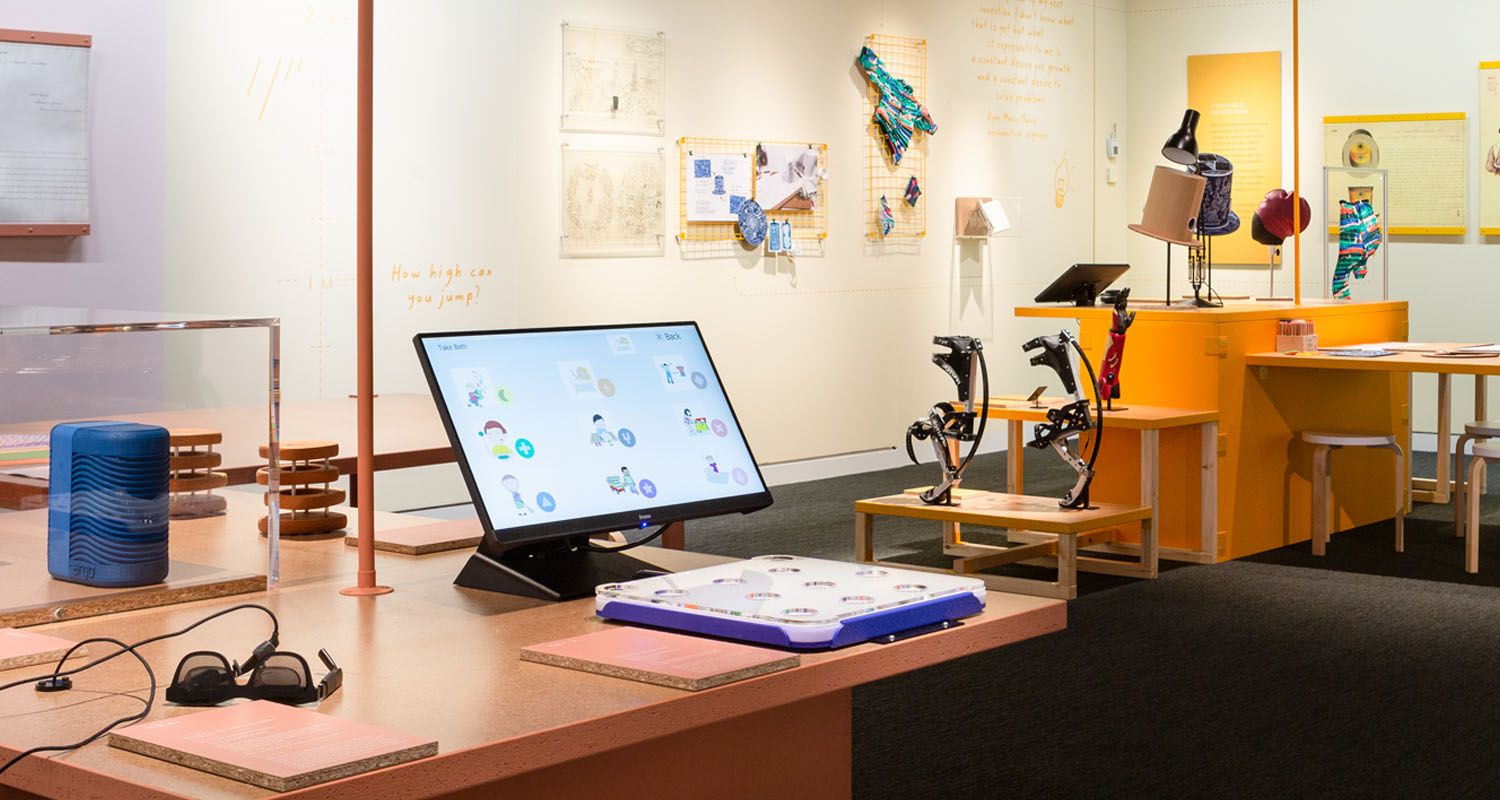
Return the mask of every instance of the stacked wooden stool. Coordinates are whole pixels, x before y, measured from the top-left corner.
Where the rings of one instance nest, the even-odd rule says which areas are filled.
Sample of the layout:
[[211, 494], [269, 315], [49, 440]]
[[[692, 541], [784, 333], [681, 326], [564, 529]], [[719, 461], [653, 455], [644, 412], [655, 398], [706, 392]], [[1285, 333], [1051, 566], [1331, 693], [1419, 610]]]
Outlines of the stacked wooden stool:
[[[280, 531], [281, 535], [305, 535], [332, 532], [346, 527], [347, 519], [344, 514], [329, 509], [345, 500], [345, 491], [329, 487], [340, 475], [339, 469], [329, 461], [339, 453], [339, 446], [335, 441], [287, 441], [280, 444], [279, 453], [280, 466], [279, 473]], [[269, 485], [269, 467], [259, 469], [255, 478], [260, 485]], [[269, 514], [258, 521], [261, 534], [267, 533]], [[269, 445], [259, 447], [260, 457], [269, 458]], [[265, 502], [268, 507], [270, 499], [268, 490], [265, 495]]]
[[211, 492], [228, 484], [225, 473], [211, 471], [221, 464], [222, 454], [213, 450], [214, 445], [222, 443], [222, 433], [216, 430], [184, 428], [169, 430], [170, 459], [169, 464], [169, 516], [174, 519], [200, 518], [223, 513], [226, 507], [226, 499]]

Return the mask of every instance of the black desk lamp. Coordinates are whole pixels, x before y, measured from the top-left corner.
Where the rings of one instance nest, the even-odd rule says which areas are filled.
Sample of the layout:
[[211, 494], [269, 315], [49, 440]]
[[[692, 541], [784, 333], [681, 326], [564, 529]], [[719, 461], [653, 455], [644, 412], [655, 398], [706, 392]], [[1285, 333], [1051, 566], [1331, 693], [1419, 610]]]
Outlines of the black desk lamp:
[[1183, 165], [1191, 165], [1196, 163], [1199, 151], [1196, 136], [1196, 130], [1200, 117], [1199, 112], [1190, 108], [1186, 110], [1180, 129], [1172, 134], [1162, 148], [1162, 155], [1170, 161]]

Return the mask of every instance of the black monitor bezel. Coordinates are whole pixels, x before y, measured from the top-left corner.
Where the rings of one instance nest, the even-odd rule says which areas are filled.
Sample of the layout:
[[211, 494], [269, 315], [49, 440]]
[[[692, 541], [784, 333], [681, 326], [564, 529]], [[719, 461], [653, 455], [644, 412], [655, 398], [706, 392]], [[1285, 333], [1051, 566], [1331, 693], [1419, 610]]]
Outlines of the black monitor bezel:
[[[1081, 305], [1093, 305], [1093, 298], [1131, 268], [1128, 263], [1074, 263], [1034, 298], [1034, 302], [1070, 302]], [[1080, 292], [1091, 285], [1092, 291], [1086, 303], [1081, 300]]]
[[[418, 333], [412, 338], [430, 391], [484, 531], [483, 540], [492, 553], [550, 541], [565, 541], [609, 532], [635, 529], [733, 513], [748, 513], [770, 506], [773, 501], [718, 369], [701, 330], [695, 321], [660, 322], [455, 331]], [[762, 490], [754, 493], [661, 506], [647, 511], [632, 510], [539, 524], [496, 532], [450, 414], [425, 346], [428, 340], [471, 337], [597, 331], [668, 327], [691, 326], [697, 335], [714, 376], [723, 392], [729, 412], [744, 441]]]

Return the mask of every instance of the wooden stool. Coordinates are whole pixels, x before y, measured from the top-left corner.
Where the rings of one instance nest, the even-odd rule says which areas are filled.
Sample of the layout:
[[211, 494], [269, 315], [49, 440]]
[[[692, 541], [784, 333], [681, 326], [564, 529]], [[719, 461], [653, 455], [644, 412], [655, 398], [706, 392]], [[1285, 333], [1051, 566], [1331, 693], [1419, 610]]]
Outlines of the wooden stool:
[[175, 519], [200, 518], [223, 513], [226, 507], [226, 498], [213, 494], [212, 490], [226, 486], [228, 482], [226, 474], [211, 470], [221, 464], [222, 454], [214, 451], [213, 446], [222, 442], [222, 432], [213, 430], [189, 428], [169, 430], [170, 461], [169, 498], [169, 516]]
[[1460, 480], [1465, 480], [1470, 489], [1464, 490], [1465, 483], [1459, 483], [1460, 493], [1455, 499], [1456, 506], [1461, 502], [1459, 498], [1463, 498], [1467, 521], [1463, 528], [1465, 540], [1465, 570], [1469, 573], [1478, 573], [1478, 563], [1479, 505], [1483, 487], [1481, 479], [1487, 460], [1500, 460], [1500, 443], [1486, 442], [1476, 442], [1472, 449], [1473, 457], [1468, 464], [1467, 475], [1460, 475]]
[[1405, 453], [1392, 435], [1344, 433], [1302, 432], [1301, 439], [1313, 446], [1312, 511], [1312, 551], [1314, 555], [1324, 556], [1332, 525], [1331, 451], [1345, 447], [1365, 447], [1390, 450], [1395, 453], [1397, 509], [1395, 519], [1395, 551], [1404, 552], [1404, 519], [1406, 503], [1407, 478], [1404, 466]]
[[[1474, 421], [1466, 424], [1464, 432], [1459, 438], [1455, 450], [1455, 483], [1454, 492], [1455, 536], [1463, 536], [1465, 532], [1466, 511], [1467, 471], [1464, 465], [1464, 445], [1473, 440], [1487, 440], [1493, 438], [1500, 438], [1500, 421]], [[1481, 494], [1484, 490], [1484, 482], [1482, 478], [1475, 491]]]
[[[285, 535], [302, 535], [324, 533], [341, 529], [347, 525], [346, 515], [328, 508], [342, 502], [346, 498], [343, 490], [329, 488], [329, 484], [339, 478], [339, 470], [328, 461], [339, 453], [339, 445], [334, 441], [293, 441], [280, 443], [279, 497], [280, 507], [285, 511], [280, 516], [280, 534]], [[256, 479], [260, 485], [269, 485], [269, 467], [257, 470]], [[268, 515], [259, 519], [259, 531], [265, 535], [268, 527]], [[269, 458], [269, 445], [259, 447], [260, 457]], [[269, 506], [269, 490], [265, 495], [265, 504]]]

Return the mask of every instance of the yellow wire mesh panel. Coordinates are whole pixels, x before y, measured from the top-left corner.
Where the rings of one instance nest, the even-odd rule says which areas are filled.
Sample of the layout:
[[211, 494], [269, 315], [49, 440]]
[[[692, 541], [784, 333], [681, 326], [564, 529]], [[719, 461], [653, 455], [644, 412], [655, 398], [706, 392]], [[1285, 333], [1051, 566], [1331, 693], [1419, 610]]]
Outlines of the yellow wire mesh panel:
[[[813, 208], [809, 210], [766, 210], [768, 221], [790, 221], [794, 240], [815, 244], [820, 247], [828, 232], [829, 199], [827, 190], [828, 148], [826, 144], [782, 142], [762, 140], [682, 137], [678, 143], [679, 242], [705, 242], [743, 240], [736, 222], [701, 222], [688, 220], [690, 161], [694, 155], [743, 155], [751, 160], [753, 181], [758, 182], [760, 169], [756, 168], [757, 145], [778, 148], [808, 148], [816, 152], [819, 171]], [[754, 196], [759, 201], [763, 200], [762, 186], [754, 185]]]
[[[866, 220], [867, 234], [871, 239], [911, 239], [925, 236], [927, 198], [923, 194], [913, 206], [904, 200], [909, 181], [915, 177], [921, 190], [926, 191], [927, 133], [919, 131], [914, 134], [898, 165], [893, 160], [880, 128], [873, 115], [880, 98], [880, 89], [867, 80], [867, 92], [863, 110], [863, 120], [866, 126], [865, 149], [868, 192]], [[865, 43], [879, 58], [890, 75], [911, 84], [915, 100], [925, 105], [927, 94], [927, 46], [925, 40], [876, 34], [871, 34]], [[889, 233], [882, 234], [879, 216], [883, 196], [895, 222]]]

